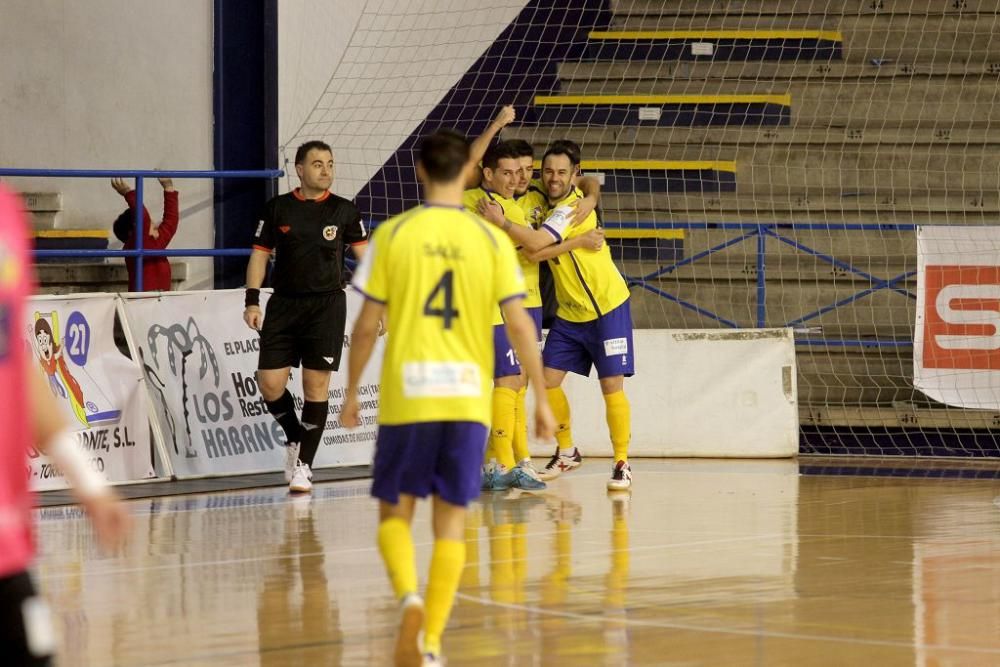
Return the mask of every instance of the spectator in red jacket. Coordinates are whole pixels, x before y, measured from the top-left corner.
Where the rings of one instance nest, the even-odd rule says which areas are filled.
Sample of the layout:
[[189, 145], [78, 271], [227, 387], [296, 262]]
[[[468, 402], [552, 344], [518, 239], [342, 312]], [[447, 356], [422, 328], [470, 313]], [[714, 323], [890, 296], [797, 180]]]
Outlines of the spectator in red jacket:
[[[152, 227], [151, 218], [147, 209], [143, 206], [143, 249], [166, 249], [177, 230], [179, 219], [179, 196], [170, 178], [159, 178], [163, 190], [164, 202], [163, 220], [156, 227]], [[135, 215], [136, 193], [122, 178], [112, 179], [112, 187], [125, 198], [129, 208], [116, 218], [113, 227], [114, 234], [123, 244], [124, 249], [135, 249]], [[145, 257], [143, 264], [143, 291], [169, 291], [171, 287], [171, 271], [168, 257]], [[135, 258], [125, 258], [129, 279], [129, 291], [136, 291]]]

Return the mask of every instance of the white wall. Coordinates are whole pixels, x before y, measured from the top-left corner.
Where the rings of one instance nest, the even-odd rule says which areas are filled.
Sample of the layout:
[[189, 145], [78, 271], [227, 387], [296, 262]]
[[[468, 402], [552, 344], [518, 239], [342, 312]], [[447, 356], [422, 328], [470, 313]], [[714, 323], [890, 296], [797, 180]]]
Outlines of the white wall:
[[[2, 0], [0, 24], [0, 166], [27, 168], [143, 168], [212, 169], [212, 3], [208, 0], [165, 2], [115, 0], [84, 2], [70, 0]], [[62, 191], [64, 208], [58, 226], [70, 228], [108, 227], [125, 205], [106, 180], [12, 180], [15, 187], [27, 191]], [[173, 248], [214, 246], [211, 181], [180, 181], [182, 220]], [[190, 285], [211, 278], [211, 260], [189, 260]], [[146, 181], [150, 212], [157, 221], [162, 211], [160, 189], [156, 181]]]
[[[211, 169], [212, 165], [212, 3], [208, 0], [75, 2], [68, 0], [4, 0], [0, 20], [0, 165], [14, 167]], [[311, 138], [323, 138], [333, 145], [339, 165], [334, 191], [352, 198], [525, 5], [525, 0], [496, 0], [487, 12], [476, 0], [283, 0], [279, 5], [279, 137], [289, 159], [297, 145]], [[25, 191], [56, 191], [64, 193], [60, 228], [106, 228], [125, 206], [105, 180], [43, 180], [14, 181], [14, 186]], [[214, 243], [210, 180], [180, 182], [182, 223], [172, 247], [211, 247]], [[186, 286], [201, 286], [212, 276], [210, 260], [189, 260], [193, 279]], [[158, 185], [148, 181], [150, 213], [158, 220], [162, 210]]]
[[[310, 139], [323, 139], [333, 147], [338, 167], [334, 191], [345, 197], [353, 197], [526, 5], [526, 0], [497, 0], [486, 5], [476, 0], [334, 0], [320, 4], [306, 0], [283, 0], [279, 5], [279, 136], [285, 157], [291, 162], [297, 146]], [[285, 180], [284, 188], [296, 186], [294, 178]]]

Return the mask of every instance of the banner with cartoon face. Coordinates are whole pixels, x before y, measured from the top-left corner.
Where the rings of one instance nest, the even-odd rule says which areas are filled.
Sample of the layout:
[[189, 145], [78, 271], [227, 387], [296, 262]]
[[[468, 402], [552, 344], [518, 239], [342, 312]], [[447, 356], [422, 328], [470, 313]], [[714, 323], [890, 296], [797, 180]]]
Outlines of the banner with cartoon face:
[[[244, 290], [211, 291], [162, 293], [155, 296], [128, 295], [125, 307], [130, 327], [139, 349], [148, 384], [153, 415], [159, 420], [164, 442], [177, 477], [277, 471], [283, 469], [285, 436], [281, 428], [268, 412], [255, 378], [259, 349], [259, 333], [248, 328], [242, 320]], [[370, 464], [376, 435], [383, 339], [379, 341], [364, 375], [360, 390], [362, 427], [349, 432], [336, 421], [343, 399], [350, 332], [361, 306], [361, 297], [349, 291], [347, 295], [347, 322], [341, 371], [331, 374], [328, 419], [314, 467]], [[288, 388], [300, 412], [304, 400], [300, 370], [293, 367]], [[265, 312], [269, 292], [261, 292], [261, 305]]]
[[[137, 365], [120, 351], [115, 342], [114, 322], [117, 297], [113, 295], [81, 295], [77, 296], [38, 296], [29, 300], [23, 332], [26, 346], [30, 347], [32, 358], [42, 371], [52, 392], [84, 449], [93, 468], [112, 483], [155, 477], [145, 397], [142, 387], [142, 374]], [[66, 484], [61, 472], [47, 458], [32, 450], [30, 465], [31, 482], [36, 491], [65, 488]]]

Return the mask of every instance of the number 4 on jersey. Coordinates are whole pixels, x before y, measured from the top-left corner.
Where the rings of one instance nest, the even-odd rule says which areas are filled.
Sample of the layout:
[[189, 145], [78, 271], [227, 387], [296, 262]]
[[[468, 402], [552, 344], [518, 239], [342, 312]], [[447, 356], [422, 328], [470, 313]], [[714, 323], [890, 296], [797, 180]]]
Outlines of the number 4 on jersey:
[[[425, 302], [423, 314], [427, 316], [443, 318], [443, 329], [451, 329], [452, 321], [459, 316], [459, 312], [453, 308], [453, 270], [447, 270], [430, 294]], [[441, 294], [442, 307], [436, 307], [435, 302]]]

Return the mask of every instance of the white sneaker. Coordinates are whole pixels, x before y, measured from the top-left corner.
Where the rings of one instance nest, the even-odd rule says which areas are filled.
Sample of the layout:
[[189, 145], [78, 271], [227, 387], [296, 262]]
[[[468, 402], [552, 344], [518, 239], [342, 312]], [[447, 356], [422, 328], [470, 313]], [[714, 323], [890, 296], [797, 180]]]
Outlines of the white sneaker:
[[517, 467], [522, 469], [530, 477], [538, 481], [542, 481], [537, 470], [534, 466], [531, 460], [526, 458], [517, 463]]
[[562, 474], [573, 470], [581, 465], [582, 461], [582, 456], [578, 448], [574, 446], [571, 454], [563, 454], [559, 447], [557, 446], [554, 454], [543, 470], [538, 473], [539, 479], [546, 482], [554, 479]]
[[313, 485], [311, 479], [312, 475], [309, 465], [304, 463], [298, 462], [295, 468], [290, 482], [289, 489], [291, 493], [311, 493]]
[[632, 475], [630, 466], [628, 462], [619, 460], [614, 466], [611, 478], [607, 481], [607, 489], [611, 491], [624, 491], [630, 489], [632, 482]]
[[284, 476], [286, 482], [291, 482], [296, 466], [298, 462], [301, 445], [299, 442], [288, 442], [286, 445], [286, 452], [284, 468]]
[[424, 603], [421, 597], [415, 593], [410, 593], [402, 600], [400, 606], [400, 619], [394, 658], [395, 665], [422, 665], [420, 642], [420, 636], [424, 620]]

